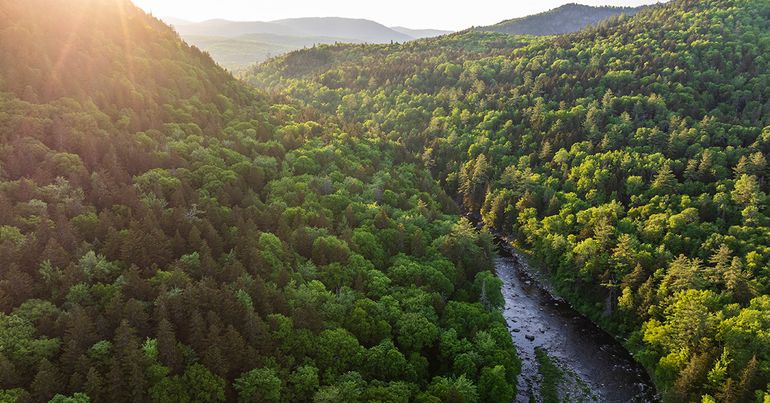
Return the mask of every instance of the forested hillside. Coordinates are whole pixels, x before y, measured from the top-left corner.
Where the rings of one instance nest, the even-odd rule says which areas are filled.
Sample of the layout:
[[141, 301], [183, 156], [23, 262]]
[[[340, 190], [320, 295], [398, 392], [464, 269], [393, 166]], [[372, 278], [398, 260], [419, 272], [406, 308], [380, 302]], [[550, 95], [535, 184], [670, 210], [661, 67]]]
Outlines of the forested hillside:
[[280, 97], [254, 92], [215, 65], [207, 55], [183, 43], [172, 29], [123, 0], [33, 0], [0, 2], [0, 330], [0, 402], [54, 402], [379, 401], [511, 401], [520, 364], [501, 316], [500, 282], [491, 271], [492, 240], [456, 215], [456, 207], [414, 155], [398, 142]]
[[639, 361], [649, 368], [666, 401], [761, 401], [770, 381], [770, 223], [768, 210], [770, 129], [770, 0], [678, 0], [644, 10], [632, 18], [619, 19], [579, 33], [546, 39], [505, 37], [495, 34], [468, 33], [394, 46], [329, 46], [290, 54], [255, 69], [248, 79], [259, 87], [283, 91], [320, 111], [365, 126], [369, 132], [404, 145], [422, 160], [447, 191], [461, 199], [466, 211], [480, 214], [484, 223], [511, 237], [516, 245], [532, 254], [570, 301], [623, 340]]
[[504, 21], [490, 26], [475, 28], [481, 31], [496, 32], [519, 35], [555, 35], [575, 32], [608, 19], [624, 15], [629, 16], [633, 15], [640, 11], [643, 7], [613, 7], [609, 6], [595, 7], [586, 5], [571, 3], [542, 13]]

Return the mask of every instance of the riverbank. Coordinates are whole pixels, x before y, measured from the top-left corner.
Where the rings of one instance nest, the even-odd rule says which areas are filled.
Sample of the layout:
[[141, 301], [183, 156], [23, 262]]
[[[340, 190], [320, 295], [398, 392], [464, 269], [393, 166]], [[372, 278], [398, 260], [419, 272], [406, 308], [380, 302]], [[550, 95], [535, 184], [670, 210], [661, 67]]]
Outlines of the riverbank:
[[[541, 370], [540, 363], [544, 357], [562, 372], [556, 389], [560, 401], [605, 402], [654, 402], [660, 400], [655, 386], [645, 368], [636, 361], [620, 340], [584, 314], [556, 291], [547, 272], [529, 263], [532, 256], [526, 251], [515, 246], [513, 241], [499, 232], [491, 230], [498, 252], [495, 268], [496, 273], [503, 282], [503, 295], [505, 299], [504, 316], [522, 361], [522, 370], [519, 381], [517, 401], [545, 402], [542, 392], [551, 393], [542, 389], [549, 377]], [[465, 212], [464, 216], [476, 225], [477, 230], [486, 231], [480, 216]]]
[[[656, 400], [655, 388], [643, 368], [637, 364], [623, 346], [587, 318], [581, 315], [565, 302], [555, 298], [528, 273], [526, 260], [520, 255], [501, 253], [495, 266], [498, 277], [503, 281], [503, 295], [505, 299], [504, 316], [522, 361], [522, 373], [519, 380], [517, 401], [551, 402], [556, 395], [559, 401], [610, 402], [647, 402]], [[556, 383], [553, 376], [555, 367], [561, 375]], [[549, 368], [543, 368], [542, 362], [549, 362]]]

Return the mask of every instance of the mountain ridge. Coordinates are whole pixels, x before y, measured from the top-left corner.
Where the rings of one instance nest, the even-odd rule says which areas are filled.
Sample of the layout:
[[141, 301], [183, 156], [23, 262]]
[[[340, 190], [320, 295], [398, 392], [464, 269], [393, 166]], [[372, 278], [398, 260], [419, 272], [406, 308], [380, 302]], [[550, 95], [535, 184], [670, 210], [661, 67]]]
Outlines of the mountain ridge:
[[310, 17], [275, 20], [267, 22], [257, 21], [233, 21], [222, 19], [213, 19], [195, 23], [190, 22], [173, 24], [174, 19], [168, 17], [167, 21], [187, 41], [210, 53], [220, 65], [233, 71], [242, 70], [248, 66], [291, 51], [320, 44], [347, 43], [381, 43], [404, 42], [420, 38], [436, 36], [448, 33], [440, 30], [414, 30], [402, 27], [397, 29], [391, 28], [371, 20], [336, 17]]
[[393, 41], [404, 41], [414, 39], [410, 36], [402, 33], [371, 20], [366, 19], [335, 17], [308, 17], [306, 18], [293, 18], [270, 21], [235, 21], [223, 19], [213, 19], [195, 23], [188, 23], [175, 26], [176, 30], [183, 36], [236, 37], [251, 34], [270, 34], [296, 36], [318, 36], [348, 38], [366, 42], [381, 43]]
[[402, 33], [411, 37], [415, 39], [421, 39], [439, 36], [453, 33], [454, 31], [435, 29], [416, 29], [399, 26], [389, 27], [394, 30]]
[[474, 28], [478, 30], [518, 35], [555, 35], [576, 32], [589, 26], [594, 25], [610, 18], [622, 15], [632, 16], [648, 6], [632, 7], [592, 6], [575, 3], [569, 3], [559, 7], [540, 13], [522, 17], [506, 20], [490, 26]]

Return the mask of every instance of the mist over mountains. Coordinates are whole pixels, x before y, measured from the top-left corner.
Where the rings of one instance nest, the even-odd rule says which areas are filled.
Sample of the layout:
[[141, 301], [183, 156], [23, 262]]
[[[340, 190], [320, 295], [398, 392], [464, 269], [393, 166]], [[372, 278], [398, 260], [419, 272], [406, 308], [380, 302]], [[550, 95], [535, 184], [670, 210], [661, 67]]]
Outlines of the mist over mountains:
[[[317, 17], [285, 19], [272, 21], [233, 21], [221, 19], [213, 19], [200, 22], [192, 22], [165, 16], [164, 21], [173, 26], [186, 41], [208, 52], [222, 66], [233, 71], [239, 71], [249, 66], [292, 51], [319, 45], [341, 43], [366, 43], [377, 44], [398, 43], [450, 34], [452, 31], [432, 29], [416, 29], [404, 27], [388, 27], [372, 20], [334, 17]], [[553, 35], [573, 32], [619, 15], [632, 15], [642, 9], [629, 7], [597, 7], [575, 4], [568, 4], [543, 13], [508, 20], [486, 27], [473, 28], [474, 30], [523, 35]]]
[[174, 27], [185, 40], [210, 53], [215, 60], [223, 66], [231, 70], [239, 70], [245, 67], [291, 51], [323, 44], [346, 43], [371, 43], [375, 44], [407, 41], [452, 33], [449, 31], [398, 27], [390, 28], [371, 20], [334, 17], [319, 17], [286, 19], [268, 22], [254, 21], [233, 21], [214, 19], [201, 22], [191, 22], [169, 17], [162, 19]]

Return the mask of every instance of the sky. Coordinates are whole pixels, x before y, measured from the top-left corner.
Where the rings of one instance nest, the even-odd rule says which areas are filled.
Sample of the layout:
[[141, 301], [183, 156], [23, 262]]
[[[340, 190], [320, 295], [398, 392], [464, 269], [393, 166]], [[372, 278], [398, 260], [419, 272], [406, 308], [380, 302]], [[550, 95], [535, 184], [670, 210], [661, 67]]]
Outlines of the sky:
[[311, 17], [329, 17], [329, 16], [370, 19], [388, 26], [403, 26], [411, 28], [428, 28], [452, 30], [459, 30], [473, 26], [490, 25], [504, 20], [533, 14], [557, 7], [565, 3], [578, 2], [582, 4], [593, 5], [635, 6], [656, 3], [657, 0], [464, 0], [277, 0], [133, 0], [135, 4], [158, 17], [172, 17], [190, 21], [199, 21], [218, 18], [240, 21], [268, 21], [286, 18]]

